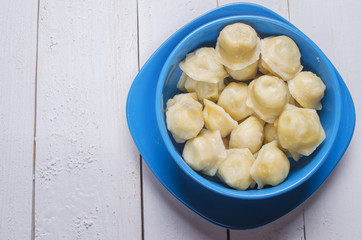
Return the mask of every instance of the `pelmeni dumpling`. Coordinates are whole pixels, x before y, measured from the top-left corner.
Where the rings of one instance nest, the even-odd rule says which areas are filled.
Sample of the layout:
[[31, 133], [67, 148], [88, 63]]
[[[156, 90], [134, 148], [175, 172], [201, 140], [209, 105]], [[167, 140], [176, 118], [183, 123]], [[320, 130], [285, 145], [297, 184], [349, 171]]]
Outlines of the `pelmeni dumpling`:
[[219, 93], [225, 88], [225, 85], [223, 80], [217, 83], [211, 83], [200, 81], [193, 80], [192, 78], [188, 77], [187, 77], [185, 81], [185, 83], [184, 88], [189, 92], [196, 92], [199, 101], [203, 101], [201, 100], [206, 99], [213, 101], [217, 101], [219, 97]]
[[187, 76], [183, 71], [178, 82], [177, 87], [180, 91], [185, 92], [187, 92], [187, 88], [186, 90], [185, 85], [187, 78]]
[[222, 92], [220, 96], [217, 104], [223, 108], [234, 120], [239, 121], [249, 116], [253, 113], [253, 110], [246, 105], [246, 101], [248, 92], [248, 87], [247, 85], [243, 83], [239, 83], [231, 82]]
[[255, 160], [249, 149], [245, 148], [241, 149], [234, 149], [226, 150], [227, 155], [226, 159], [223, 160], [219, 166], [218, 171], [218, 175], [221, 179], [223, 181], [229, 186], [236, 189], [240, 190], [244, 190], [248, 189], [253, 182], [253, 180], [250, 174], [250, 170]]
[[298, 74], [292, 79], [288, 81], [288, 87], [291, 94], [294, 98], [302, 107], [320, 110], [322, 107], [320, 101], [324, 96], [324, 92], [326, 87], [322, 80], [315, 74], [311, 72], [307, 71], [303, 71]]
[[259, 59], [260, 55], [260, 40], [257, 34], [253, 28], [246, 24], [240, 23], [236, 23], [226, 26], [220, 33], [217, 41], [216, 48], [216, 52], [219, 60], [226, 68], [229, 74], [236, 80], [245, 80], [250, 79], [254, 77], [257, 71], [257, 63]]
[[270, 185], [275, 186], [283, 182], [286, 178], [289, 172], [290, 167], [290, 163], [287, 157], [284, 152], [279, 149], [277, 145], [278, 145], [276, 141], [273, 141], [263, 146], [259, 152], [257, 157], [254, 163], [251, 168], [250, 173], [252, 177], [256, 182], [258, 186], [258, 190], [262, 188], [266, 185]]
[[191, 53], [187, 54], [186, 59], [182, 61], [179, 65], [182, 70], [190, 77], [194, 80], [206, 82], [211, 83], [218, 83], [224, 79], [227, 75], [223, 65], [216, 59], [215, 48], [204, 47], [198, 49]]
[[271, 37], [265, 38], [261, 41], [261, 59], [259, 69], [262, 73], [266, 74], [270, 73], [283, 79], [287, 81], [291, 79], [298, 73], [302, 70], [302, 66], [300, 61], [301, 55], [298, 47], [294, 41], [290, 38], [286, 36], [282, 35], [282, 36]]
[[204, 123], [202, 112], [202, 106], [196, 99], [196, 93], [189, 93], [185, 94], [181, 94], [174, 96], [174, 98], [168, 100], [167, 104], [166, 115], [166, 121], [168, 130], [171, 132], [176, 142], [181, 143], [187, 140], [197, 136], [203, 127]]
[[318, 115], [315, 109], [310, 109], [298, 108], [292, 105], [288, 105], [278, 118], [277, 124], [277, 128], [278, 138], [280, 143], [282, 147], [291, 151], [299, 153], [305, 156], [309, 156], [320, 144], [324, 140], [326, 136]]
[[264, 122], [254, 116], [250, 116], [245, 120], [238, 125], [231, 133], [230, 137], [229, 146], [231, 148], [248, 148], [253, 154], [257, 152], [260, 148], [263, 142], [264, 135], [263, 132], [264, 132], [263, 128]]
[[263, 120], [270, 123], [273, 123], [289, 100], [289, 96], [287, 84], [281, 79], [277, 77], [268, 75], [264, 75], [256, 79], [249, 84], [248, 89], [248, 95], [246, 103], [249, 107], [253, 109], [258, 116]]
[[242, 69], [235, 70], [227, 67], [226, 65], [225, 68], [229, 74], [234, 80], [243, 81], [249, 80], [255, 78], [257, 72], [258, 66], [258, 61], [255, 62], [246, 67]]
[[300, 154], [296, 152], [290, 151], [286, 149], [281, 148], [278, 137], [277, 130], [274, 124], [267, 123], [264, 127], [264, 145], [273, 141], [277, 141], [278, 147], [280, 147], [283, 152], [289, 157], [291, 157], [296, 161], [298, 161], [301, 157], [301, 155]]
[[269, 143], [273, 141], [278, 141], [278, 137], [276, 127], [275, 128], [274, 124], [266, 123], [264, 127], [264, 142], [265, 144]]
[[206, 99], [204, 99], [204, 106], [203, 114], [205, 125], [206, 128], [212, 131], [219, 130], [221, 135], [223, 138], [230, 134], [231, 131], [238, 126], [238, 122], [233, 119], [230, 116], [223, 108], [210, 101]]
[[200, 134], [196, 137], [187, 141], [184, 147], [183, 152], [183, 157], [186, 163], [192, 168], [197, 171], [200, 171], [207, 175], [211, 176], [215, 175], [221, 161], [225, 159], [227, 156], [224, 145], [222, 141], [220, 133], [218, 130], [214, 131], [210, 131], [206, 129], [203, 129]]

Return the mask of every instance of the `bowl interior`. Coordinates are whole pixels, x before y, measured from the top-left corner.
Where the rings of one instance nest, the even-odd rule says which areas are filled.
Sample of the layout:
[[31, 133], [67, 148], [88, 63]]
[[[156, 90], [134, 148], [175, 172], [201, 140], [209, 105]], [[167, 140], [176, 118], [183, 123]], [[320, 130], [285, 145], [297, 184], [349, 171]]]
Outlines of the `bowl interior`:
[[[217, 20], [209, 23], [199, 28], [191, 33], [178, 44], [165, 63], [162, 71], [160, 75], [156, 91], [156, 116], [159, 128], [164, 141], [167, 148], [173, 158], [177, 163], [188, 175], [201, 184], [210, 189], [224, 195], [237, 198], [252, 199], [264, 197], [271, 197], [290, 190], [308, 179], [323, 163], [331, 149], [337, 136], [341, 115], [341, 99], [339, 85], [333, 69], [327, 58], [323, 53], [312, 41], [299, 31], [289, 26], [278, 21], [262, 17], [248, 16], [237, 16]], [[166, 102], [176, 94], [182, 93], [177, 88], [177, 84], [182, 72], [178, 65], [185, 58], [187, 54], [201, 47], [215, 47], [217, 38], [221, 30], [226, 26], [236, 22], [242, 22], [249, 25], [255, 29], [261, 38], [277, 35], [286, 35], [290, 37], [297, 43], [302, 55], [301, 62], [304, 67], [303, 70], [308, 70], [317, 74], [324, 82], [326, 86], [325, 96], [322, 101], [323, 109], [318, 112], [324, 129], [326, 133], [326, 139], [310, 156], [304, 157], [299, 161], [290, 160], [291, 164], [290, 172], [286, 180], [278, 186], [257, 190], [238, 191], [230, 188], [224, 184], [216, 177], [209, 177], [199, 173], [190, 168], [182, 159], [182, 151], [184, 144], [179, 144], [175, 142], [170, 132], [166, 131], [165, 116]]]

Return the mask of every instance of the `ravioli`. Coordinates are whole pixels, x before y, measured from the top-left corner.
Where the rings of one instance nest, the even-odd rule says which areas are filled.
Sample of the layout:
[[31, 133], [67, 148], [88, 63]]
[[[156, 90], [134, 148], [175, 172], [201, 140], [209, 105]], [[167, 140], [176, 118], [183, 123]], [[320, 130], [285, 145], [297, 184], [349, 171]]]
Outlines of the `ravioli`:
[[197, 50], [191, 53], [187, 54], [186, 58], [181, 62], [180, 62], [179, 66], [188, 76], [194, 80], [199, 81], [211, 83], [218, 83], [224, 79], [227, 75], [224, 66], [217, 60], [215, 50], [214, 48], [204, 47]]
[[219, 178], [229, 186], [236, 189], [241, 190], [245, 190], [249, 188], [252, 184], [253, 180], [250, 174], [250, 169], [253, 164], [255, 160], [249, 149], [246, 148], [242, 149], [234, 149], [226, 150], [227, 156], [221, 163], [218, 169], [218, 174]]
[[224, 89], [225, 85], [223, 80], [217, 83], [211, 83], [193, 80], [192, 78], [188, 77], [187, 77], [185, 81], [185, 86], [184, 84], [185, 89], [189, 92], [196, 92], [199, 101], [203, 101], [203, 99], [207, 99], [215, 102], [218, 100], [220, 92]]
[[246, 80], [254, 77], [257, 71], [257, 63], [259, 59], [260, 55], [260, 40], [257, 34], [254, 29], [250, 26], [246, 24], [240, 23], [236, 23], [226, 26], [220, 33], [217, 41], [216, 48], [216, 52], [219, 60], [226, 68], [229, 74], [236, 80]]
[[264, 123], [260, 120], [253, 116], [250, 116], [245, 120], [238, 125], [231, 133], [230, 137], [229, 146], [231, 148], [248, 148], [253, 154], [257, 152], [260, 148], [263, 142], [264, 134], [263, 135], [264, 127]]
[[246, 104], [249, 107], [263, 120], [269, 123], [273, 123], [289, 100], [289, 95], [288, 88], [285, 82], [281, 79], [277, 77], [268, 75], [264, 75], [256, 79], [249, 84], [248, 89], [248, 94]]
[[205, 125], [206, 128], [212, 131], [217, 130], [219, 130], [221, 135], [223, 138], [230, 134], [231, 131], [238, 126], [238, 122], [233, 119], [230, 116], [223, 108], [210, 101], [206, 99], [204, 99], [204, 103], [205, 107], [204, 106], [203, 114]]
[[186, 163], [193, 169], [197, 171], [200, 171], [205, 174], [211, 176], [215, 175], [220, 164], [227, 156], [225, 148], [219, 131], [210, 131], [204, 128], [198, 136], [187, 141], [184, 147], [183, 152], [183, 157]]
[[287, 36], [281, 35], [283, 36], [276, 36], [265, 38], [261, 41], [261, 57], [259, 70], [265, 74], [269, 73], [279, 77], [286, 81], [291, 79], [298, 73], [302, 70], [301, 60], [300, 62], [301, 55], [299, 49], [297, 45], [292, 39]]
[[228, 113], [229, 113], [232, 118], [237, 121], [244, 119], [249, 116], [253, 113], [253, 110], [246, 105], [246, 101], [248, 92], [248, 88], [246, 84], [242, 83], [239, 83], [231, 82], [222, 92], [217, 103], [220, 106]]
[[196, 99], [196, 93], [177, 94], [173, 99], [168, 100], [167, 104], [166, 115], [166, 122], [168, 130], [171, 132], [176, 142], [181, 143], [185, 142], [187, 140], [197, 136], [203, 127], [204, 123], [202, 112], [202, 106]]
[[322, 143], [326, 136], [318, 115], [315, 109], [310, 109], [300, 108], [290, 105], [288, 105], [282, 113], [278, 119], [277, 124], [277, 128], [278, 138], [280, 143], [282, 147], [292, 152], [296, 152], [305, 156], [308, 156]]
[[303, 71], [298, 74], [292, 79], [288, 81], [288, 87], [291, 94], [296, 101], [303, 107], [312, 109], [321, 110], [322, 106], [320, 102], [324, 96], [324, 92], [326, 87], [322, 80], [315, 74], [311, 72], [307, 71]]
[[254, 163], [251, 168], [250, 173], [252, 177], [256, 182], [258, 186], [258, 189], [262, 189], [266, 185], [276, 186], [283, 182], [286, 178], [289, 172], [290, 168], [290, 163], [287, 157], [282, 150], [279, 149], [276, 140], [263, 146], [259, 152], [257, 157]]

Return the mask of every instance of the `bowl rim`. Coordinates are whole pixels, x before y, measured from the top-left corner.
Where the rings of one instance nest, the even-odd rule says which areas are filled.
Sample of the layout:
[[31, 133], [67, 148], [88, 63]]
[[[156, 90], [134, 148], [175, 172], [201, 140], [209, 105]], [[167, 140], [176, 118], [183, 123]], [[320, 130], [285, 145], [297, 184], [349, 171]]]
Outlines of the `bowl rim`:
[[[163, 66], [158, 79], [155, 95], [155, 110], [157, 125], [161, 134], [164, 143], [172, 158], [177, 164], [191, 179], [214, 192], [224, 196], [240, 199], [262, 199], [276, 196], [287, 192], [297, 187], [307, 180], [323, 165], [335, 143], [339, 128], [341, 119], [341, 96], [340, 87], [335, 72], [331, 63], [326, 56], [314, 42], [298, 29], [280, 21], [265, 17], [246, 15], [241, 15], [222, 18], [212, 21], [201, 26], [190, 33], [178, 43], [169, 56]], [[163, 120], [163, 95], [162, 93], [169, 69], [173, 60], [178, 52], [183, 46], [194, 38], [198, 34], [206, 29], [218, 24], [228, 23], [234, 21], [244, 21], [242, 20], [263, 21], [277, 25], [292, 32], [300, 37], [316, 51], [322, 62], [326, 65], [333, 84], [333, 90], [336, 94], [337, 97], [336, 106], [337, 111], [334, 112], [334, 116], [337, 121], [335, 126], [330, 133], [330, 138], [333, 138], [333, 141], [329, 141], [324, 154], [321, 156], [321, 160], [303, 177], [292, 184], [288, 185], [281, 189], [274, 191], [266, 192], [261, 189], [248, 194], [249, 191], [242, 191], [225, 187], [212, 185], [202, 176], [196, 171], [189, 167], [178, 152], [173, 144]]]

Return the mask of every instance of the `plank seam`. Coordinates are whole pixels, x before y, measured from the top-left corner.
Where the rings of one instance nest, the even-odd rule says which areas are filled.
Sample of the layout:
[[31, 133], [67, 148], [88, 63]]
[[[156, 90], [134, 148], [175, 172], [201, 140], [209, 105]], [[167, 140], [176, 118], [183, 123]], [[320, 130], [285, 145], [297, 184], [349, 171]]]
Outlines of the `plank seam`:
[[35, 240], [35, 178], [36, 158], [36, 136], [37, 116], [37, 87], [38, 67], [38, 56], [39, 36], [39, 20], [40, 0], [38, 0], [37, 13], [37, 24], [36, 41], [36, 45], [35, 66], [35, 87], [34, 92], [35, 90], [34, 105], [34, 129], [33, 150], [33, 159], [32, 186], [32, 207], [31, 226], [31, 240]]
[[[143, 176], [142, 157], [140, 153], [140, 162], [139, 160], [140, 168], [140, 196], [141, 202], [140, 200], [141, 214], [141, 239], [144, 240], [144, 211], [143, 192]], [[140, 50], [139, 27], [139, 2], [138, 0], [136, 1], [137, 19], [137, 45], [138, 63], [138, 73], [140, 70]]]

